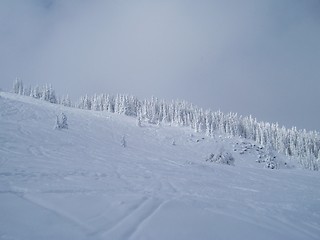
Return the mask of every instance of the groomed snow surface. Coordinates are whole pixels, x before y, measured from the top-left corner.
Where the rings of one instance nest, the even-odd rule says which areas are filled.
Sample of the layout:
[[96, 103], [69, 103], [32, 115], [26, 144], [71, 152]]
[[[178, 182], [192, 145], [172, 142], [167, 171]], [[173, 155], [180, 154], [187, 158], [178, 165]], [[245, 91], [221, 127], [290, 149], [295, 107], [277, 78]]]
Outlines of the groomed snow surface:
[[[210, 138], [194, 133], [191, 129], [172, 126], [157, 126], [143, 122], [141, 127], [137, 126], [136, 119], [120, 115], [68, 108], [23, 96], [0, 92], [0, 239], [6, 240], [85, 239], [129, 240], [130, 239], [158, 240], [233, 239], [300, 239], [320, 239], [320, 176], [318, 172], [301, 169], [295, 161], [278, 154], [276, 156], [279, 169], [267, 169], [264, 163], [255, 162], [265, 151], [247, 140], [218, 136]], [[233, 155], [234, 160], [233, 165], [220, 164], [209, 160], [212, 153], [217, 154], [221, 149]], [[54, 129], [56, 118], [63, 111], [68, 118], [69, 129]], [[126, 147], [122, 146], [125, 139]]]

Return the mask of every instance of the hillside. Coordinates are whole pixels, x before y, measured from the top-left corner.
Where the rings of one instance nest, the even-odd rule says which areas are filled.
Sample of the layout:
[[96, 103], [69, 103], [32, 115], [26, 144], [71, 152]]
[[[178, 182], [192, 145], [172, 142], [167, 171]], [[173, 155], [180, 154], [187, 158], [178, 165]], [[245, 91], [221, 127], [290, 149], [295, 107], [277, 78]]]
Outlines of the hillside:
[[307, 131], [303, 129], [281, 127], [278, 123], [261, 122], [251, 116], [240, 116], [236, 113], [230, 113], [226, 114], [220, 111], [205, 110], [185, 101], [178, 100], [169, 102], [155, 98], [140, 100], [133, 96], [122, 94], [113, 95], [107, 94], [95, 94], [91, 97], [87, 95], [79, 99], [76, 103], [72, 103], [68, 96], [57, 97], [54, 90], [51, 85], [30, 87], [25, 87], [22, 81], [18, 79], [14, 82], [13, 88], [13, 92], [20, 95], [28, 96], [61, 105], [88, 110], [109, 112], [134, 117], [139, 121], [146, 121], [150, 123], [189, 127], [198, 133], [202, 133], [209, 137], [214, 137], [217, 135], [223, 135], [231, 137], [238, 137], [254, 141], [261, 145], [290, 157], [298, 160], [300, 165], [307, 169], [314, 170], [319, 170], [320, 166], [320, 133], [316, 131]]
[[[320, 177], [319, 172], [302, 169], [298, 163], [284, 155], [272, 153], [251, 141], [235, 137], [231, 138], [224, 135], [208, 137], [189, 128], [170, 126], [165, 124], [155, 125], [143, 120], [139, 128], [136, 118], [100, 111], [89, 111], [52, 104], [29, 97], [0, 92], [0, 239], [120, 239], [291, 239], [318, 239], [320, 235]], [[234, 157], [234, 165], [228, 165], [211, 162], [210, 154], [219, 154], [221, 149]], [[56, 118], [63, 111], [68, 118], [69, 129], [54, 129]], [[277, 169], [267, 168], [265, 163], [258, 163], [257, 160], [266, 158], [271, 154], [276, 160]]]

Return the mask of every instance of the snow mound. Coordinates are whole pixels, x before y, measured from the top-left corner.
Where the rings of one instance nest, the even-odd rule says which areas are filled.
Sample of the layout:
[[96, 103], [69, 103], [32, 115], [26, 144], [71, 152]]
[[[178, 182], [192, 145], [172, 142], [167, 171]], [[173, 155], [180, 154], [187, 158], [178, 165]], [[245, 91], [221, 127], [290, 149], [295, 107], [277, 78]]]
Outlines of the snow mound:
[[262, 164], [265, 168], [274, 169], [286, 169], [295, 168], [297, 164], [298, 165], [299, 165], [297, 161], [294, 160], [287, 157], [284, 157], [270, 148], [266, 148], [260, 145], [253, 142], [240, 140], [233, 144], [233, 152], [240, 155], [245, 157], [249, 155], [254, 157], [256, 162]]
[[206, 160], [206, 161], [213, 162], [221, 164], [232, 165], [234, 166], [235, 159], [234, 158], [230, 152], [227, 151], [226, 152], [222, 146], [219, 151], [216, 153], [211, 153], [209, 157]]

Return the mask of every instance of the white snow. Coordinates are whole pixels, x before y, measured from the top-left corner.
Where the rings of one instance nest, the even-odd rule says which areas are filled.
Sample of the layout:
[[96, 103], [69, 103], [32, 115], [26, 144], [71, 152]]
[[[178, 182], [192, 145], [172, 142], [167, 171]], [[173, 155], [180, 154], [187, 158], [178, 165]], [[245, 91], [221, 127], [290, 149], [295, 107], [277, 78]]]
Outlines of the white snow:
[[[209, 138], [193, 133], [191, 129], [171, 126], [157, 126], [142, 122], [141, 127], [137, 126], [136, 119], [121, 115], [68, 108], [27, 97], [1, 92], [0, 97], [0, 239], [67, 239], [120, 239], [167, 239], [283, 239], [320, 239], [320, 177], [319, 172], [300, 169], [296, 162], [276, 153], [279, 169], [265, 169], [265, 164], [256, 162], [264, 150], [258, 150], [254, 143], [239, 139], [220, 136]], [[210, 154], [218, 152], [222, 147], [235, 158], [234, 166], [218, 164], [206, 160]], [[54, 129], [56, 118], [62, 111], [68, 118], [69, 129]], [[121, 145], [125, 137], [126, 147]]]

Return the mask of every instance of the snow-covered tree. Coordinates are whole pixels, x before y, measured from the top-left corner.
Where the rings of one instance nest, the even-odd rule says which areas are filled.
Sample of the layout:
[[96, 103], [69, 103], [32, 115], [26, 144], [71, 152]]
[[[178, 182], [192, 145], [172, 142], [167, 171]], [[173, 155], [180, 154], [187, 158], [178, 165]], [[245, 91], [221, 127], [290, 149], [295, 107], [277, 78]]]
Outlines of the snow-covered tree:
[[31, 96], [35, 98], [40, 99], [41, 98], [41, 94], [40, 91], [39, 86], [35, 86], [32, 90], [31, 92]]
[[13, 86], [13, 92], [20, 95], [23, 95], [24, 90], [23, 87], [23, 83], [21, 79], [17, 78], [16, 79]]
[[51, 85], [49, 85], [48, 89], [49, 95], [48, 93], [48, 98], [47, 102], [48, 100], [51, 104], [52, 103], [56, 104], [57, 102], [57, 100], [55, 92]]
[[55, 129], [68, 129], [67, 116], [63, 113], [61, 113], [59, 117], [57, 114], [56, 119]]
[[61, 113], [61, 128], [63, 128], [68, 129], [67, 116], [63, 113]]
[[63, 106], [71, 107], [72, 105], [71, 101], [68, 94], [65, 96], [63, 96], [60, 102], [60, 104], [65, 105]]

